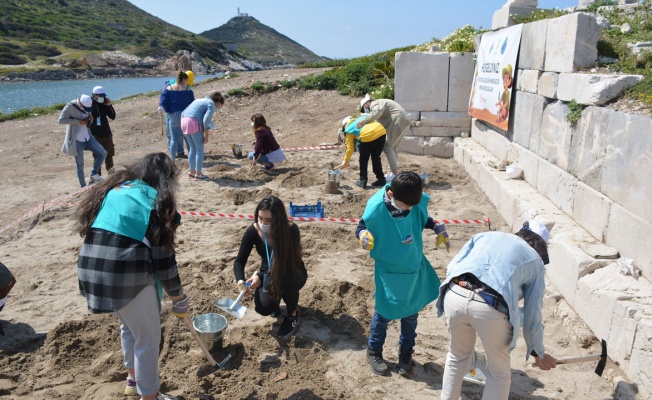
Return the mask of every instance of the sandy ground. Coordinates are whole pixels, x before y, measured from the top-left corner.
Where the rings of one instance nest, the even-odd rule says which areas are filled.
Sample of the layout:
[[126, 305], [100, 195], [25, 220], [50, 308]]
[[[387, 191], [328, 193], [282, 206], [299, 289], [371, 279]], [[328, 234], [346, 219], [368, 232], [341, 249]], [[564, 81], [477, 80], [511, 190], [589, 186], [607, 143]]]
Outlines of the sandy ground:
[[[165, 299], [161, 318], [164, 336], [160, 361], [163, 390], [185, 399], [415, 399], [439, 397], [448, 335], [443, 319], [438, 319], [431, 304], [420, 313], [413, 377], [406, 379], [396, 374], [398, 323], [391, 323], [384, 352], [392, 370], [391, 377], [373, 376], [365, 360], [366, 340], [373, 308], [373, 263], [367, 252], [356, 248], [355, 225], [303, 221], [300, 226], [309, 280], [301, 293], [300, 310], [303, 323], [297, 335], [288, 340], [278, 340], [274, 333], [280, 321], [248, 311], [241, 321], [230, 317], [223, 348], [213, 354], [218, 361], [230, 353], [232, 358], [222, 370], [210, 374], [204, 357], [186, 327], [169, 313], [170, 303]], [[126, 376], [119, 344], [119, 325], [111, 315], [90, 315], [77, 289], [76, 260], [82, 239], [71, 232], [74, 206], [46, 203], [78, 190], [73, 159], [59, 152], [66, 128], [56, 123], [58, 115], [0, 123], [0, 230], [40, 204], [44, 210], [0, 234], [0, 260], [12, 270], [18, 281], [0, 318], [6, 334], [0, 337], [0, 399], [121, 399]], [[288, 90], [255, 97], [229, 98], [218, 116], [216, 133], [209, 141], [204, 171], [212, 180], [200, 183], [181, 178], [179, 210], [252, 214], [258, 200], [268, 193], [279, 196], [287, 204], [314, 204], [321, 200], [328, 217], [360, 218], [372, 190], [357, 189], [357, 153], [345, 173], [339, 194], [325, 194], [323, 188], [330, 162], [340, 163], [344, 150], [301, 151], [287, 152], [288, 161], [270, 173], [256, 169], [249, 173], [249, 162], [233, 158], [229, 145], [240, 142], [250, 149], [249, 117], [256, 112], [263, 113], [282, 147], [307, 146], [335, 142], [339, 120], [355, 111], [359, 100], [329, 92]], [[238, 296], [231, 267], [242, 235], [250, 221], [185, 216], [178, 237], [178, 256], [181, 279], [190, 298], [192, 315], [219, 311], [212, 304], [217, 298]], [[622, 371], [610, 361], [602, 378], [594, 374], [595, 363], [572, 364], [545, 373], [526, 363], [522, 337], [512, 355], [512, 399], [634, 399], [633, 387], [621, 378]], [[426, 191], [431, 195], [430, 214], [437, 219], [492, 219], [491, 229], [508, 230], [497, 211], [455, 161], [401, 154], [401, 168], [432, 174]], [[127, 164], [148, 153], [166, 149], [157, 110], [157, 97], [144, 97], [116, 103], [117, 119], [112, 124], [117, 151], [116, 164]], [[545, 300], [544, 315], [547, 351], [558, 358], [598, 354], [600, 345], [551, 287]], [[434, 234], [425, 232], [425, 253], [441, 278], [449, 261], [471, 235], [489, 229], [483, 225], [448, 226], [453, 252], [434, 249]], [[237, 78], [197, 86], [196, 96], [248, 85], [255, 81], [275, 81], [310, 72], [305, 70], [277, 71], [242, 74]], [[480, 399], [483, 387], [465, 382], [463, 399]], [[246, 271], [251, 274], [260, 260], [251, 256]], [[79, 194], [62, 200], [66, 202], [78, 202]], [[179, 167], [187, 170], [187, 160], [177, 160]], [[93, 158], [86, 156], [87, 173]], [[249, 298], [244, 305], [253, 306]]]

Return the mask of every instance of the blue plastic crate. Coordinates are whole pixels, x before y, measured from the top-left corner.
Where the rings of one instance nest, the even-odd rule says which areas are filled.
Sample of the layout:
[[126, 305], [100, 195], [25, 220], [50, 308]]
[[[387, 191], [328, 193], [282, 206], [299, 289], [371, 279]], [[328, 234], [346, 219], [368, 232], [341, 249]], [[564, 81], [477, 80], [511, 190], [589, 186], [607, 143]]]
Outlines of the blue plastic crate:
[[323, 218], [325, 214], [321, 202], [317, 201], [319, 202], [315, 205], [295, 205], [290, 201], [290, 215], [293, 217], [321, 218]]

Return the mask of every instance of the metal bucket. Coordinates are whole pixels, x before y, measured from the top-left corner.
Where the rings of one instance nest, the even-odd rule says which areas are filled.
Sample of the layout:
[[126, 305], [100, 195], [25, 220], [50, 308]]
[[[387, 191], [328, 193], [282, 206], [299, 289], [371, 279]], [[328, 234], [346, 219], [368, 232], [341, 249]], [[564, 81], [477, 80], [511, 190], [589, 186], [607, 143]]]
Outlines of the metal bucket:
[[328, 180], [330, 181], [334, 181], [338, 183], [338, 185], [340, 184], [342, 176], [342, 171], [340, 170], [329, 170], [328, 173]]
[[420, 175], [421, 181], [422, 179], [423, 186], [428, 186], [430, 181], [430, 174], [426, 173], [421, 173]]
[[225, 317], [216, 313], [200, 314], [193, 318], [193, 327], [197, 332], [199, 337], [209, 351], [215, 351], [223, 348], [223, 334], [228, 324]]
[[233, 144], [231, 147], [234, 155], [237, 159], [241, 159], [243, 158], [242, 147], [243, 149], [243, 144]]

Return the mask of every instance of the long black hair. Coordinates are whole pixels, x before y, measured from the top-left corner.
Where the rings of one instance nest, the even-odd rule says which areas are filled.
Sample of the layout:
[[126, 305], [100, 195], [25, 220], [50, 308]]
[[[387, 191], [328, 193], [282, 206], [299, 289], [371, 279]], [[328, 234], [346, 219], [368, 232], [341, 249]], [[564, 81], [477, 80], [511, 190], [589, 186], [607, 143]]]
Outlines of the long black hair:
[[268, 288], [275, 298], [279, 298], [282, 290], [282, 282], [284, 277], [288, 274], [295, 275], [299, 272], [302, 261], [302, 248], [300, 240], [294, 242], [291, 233], [291, 226], [283, 203], [279, 198], [270, 195], [263, 198], [258, 204], [255, 210], [254, 215], [258, 223], [259, 211], [264, 210], [270, 211], [272, 215], [272, 220], [270, 230], [268, 235], [273, 242], [274, 252], [270, 267], [272, 272]]
[[158, 194], [155, 203], [155, 209], [158, 222], [153, 228], [152, 235], [150, 239], [151, 245], [174, 248], [175, 232], [179, 224], [178, 215], [176, 209], [176, 194], [178, 187], [177, 179], [178, 171], [173, 161], [164, 152], [150, 154], [134, 164], [124, 169], [113, 172], [101, 183], [94, 186], [83, 198], [76, 212], [77, 225], [74, 230], [84, 237], [88, 233], [99, 212], [105, 198], [109, 191], [128, 181], [141, 180], [156, 190]]

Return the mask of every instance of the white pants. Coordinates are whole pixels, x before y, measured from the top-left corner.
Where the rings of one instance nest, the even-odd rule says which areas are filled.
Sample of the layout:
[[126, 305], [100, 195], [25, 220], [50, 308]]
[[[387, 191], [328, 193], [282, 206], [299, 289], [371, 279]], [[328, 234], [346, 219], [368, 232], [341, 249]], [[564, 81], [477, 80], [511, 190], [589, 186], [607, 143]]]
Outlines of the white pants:
[[507, 316], [485, 303], [481, 297], [473, 292], [451, 283], [444, 297], [444, 311], [451, 339], [444, 372], [442, 387], [441, 399], [450, 399], [459, 400], [463, 378], [466, 373], [475, 343], [476, 331], [480, 338], [486, 353], [487, 365], [486, 382], [482, 400], [495, 400], [508, 399], [511, 379], [509, 348], [512, 336], [513, 328], [509, 322]]
[[152, 395], [158, 393], [160, 385], [158, 359], [161, 335], [160, 318], [160, 303], [155, 286], [147, 286], [125, 307], [113, 313], [121, 321], [121, 342], [124, 358], [124, 364], [129, 369], [134, 367], [138, 393], [142, 395]]

